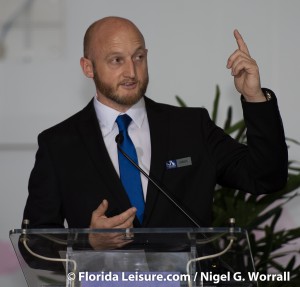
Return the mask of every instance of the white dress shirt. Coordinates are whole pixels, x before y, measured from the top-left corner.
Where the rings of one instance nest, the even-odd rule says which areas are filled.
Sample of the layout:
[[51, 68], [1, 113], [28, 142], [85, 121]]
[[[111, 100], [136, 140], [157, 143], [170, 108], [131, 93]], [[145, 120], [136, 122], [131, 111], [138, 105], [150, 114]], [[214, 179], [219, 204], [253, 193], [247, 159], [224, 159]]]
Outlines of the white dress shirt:
[[[139, 166], [148, 174], [150, 170], [151, 153], [150, 130], [146, 111], [144, 98], [142, 98], [125, 113], [130, 116], [132, 120], [128, 128], [128, 132], [137, 152]], [[119, 169], [117, 145], [114, 138], [120, 133], [117, 125], [116, 120], [119, 115], [123, 114], [99, 102], [95, 95], [94, 100], [94, 105], [97, 117], [106, 147], [114, 167], [120, 177]], [[141, 179], [144, 197], [146, 199], [148, 180], [145, 176], [141, 174]]]

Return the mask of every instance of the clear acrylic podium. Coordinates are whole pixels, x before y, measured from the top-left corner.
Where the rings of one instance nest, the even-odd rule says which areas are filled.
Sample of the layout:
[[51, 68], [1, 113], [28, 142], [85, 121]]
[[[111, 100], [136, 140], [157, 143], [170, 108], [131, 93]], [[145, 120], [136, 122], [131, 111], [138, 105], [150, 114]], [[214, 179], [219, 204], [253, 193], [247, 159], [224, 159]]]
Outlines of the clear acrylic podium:
[[[161, 229], [155, 228], [148, 229], [140, 228], [127, 230], [123, 229], [16, 229], [10, 230], [10, 238], [27, 282], [28, 286], [75, 287], [159, 287], [226, 286], [258, 286], [256, 282], [250, 282], [248, 274], [255, 271], [246, 230], [238, 228], [165, 228]], [[124, 247], [112, 249], [103, 244], [100, 250], [93, 249], [89, 242], [89, 233], [97, 234], [101, 239], [112, 235], [119, 236], [124, 242]]]

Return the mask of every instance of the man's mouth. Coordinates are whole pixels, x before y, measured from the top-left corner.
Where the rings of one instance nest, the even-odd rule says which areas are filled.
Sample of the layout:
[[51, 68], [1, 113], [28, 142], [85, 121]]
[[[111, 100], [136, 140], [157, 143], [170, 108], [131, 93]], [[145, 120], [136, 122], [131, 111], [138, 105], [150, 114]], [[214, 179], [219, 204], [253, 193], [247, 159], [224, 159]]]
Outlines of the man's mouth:
[[138, 82], [136, 81], [128, 81], [124, 82], [122, 82], [122, 83], [118, 85], [124, 87], [122, 88], [130, 89], [134, 89], [137, 85]]

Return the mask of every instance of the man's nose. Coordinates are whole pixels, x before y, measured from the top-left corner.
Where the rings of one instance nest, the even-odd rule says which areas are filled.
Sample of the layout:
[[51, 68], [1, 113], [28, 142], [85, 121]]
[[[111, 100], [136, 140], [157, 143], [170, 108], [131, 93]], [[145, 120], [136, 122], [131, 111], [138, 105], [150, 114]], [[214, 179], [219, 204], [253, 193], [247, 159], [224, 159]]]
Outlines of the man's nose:
[[136, 69], [134, 61], [131, 59], [127, 61], [125, 65], [124, 75], [125, 77], [134, 78], [136, 77]]

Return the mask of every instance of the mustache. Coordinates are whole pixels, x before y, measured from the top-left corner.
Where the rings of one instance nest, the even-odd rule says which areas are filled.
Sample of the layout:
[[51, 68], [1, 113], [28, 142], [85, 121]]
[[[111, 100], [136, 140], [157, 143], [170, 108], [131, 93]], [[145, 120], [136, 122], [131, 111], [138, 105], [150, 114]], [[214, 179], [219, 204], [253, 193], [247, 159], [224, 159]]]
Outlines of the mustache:
[[125, 80], [124, 80], [118, 83], [118, 86], [122, 85], [126, 84], [124, 85], [129, 84], [136, 84], [140, 82], [141, 81], [139, 81], [135, 79], [127, 80], [129, 79]]

